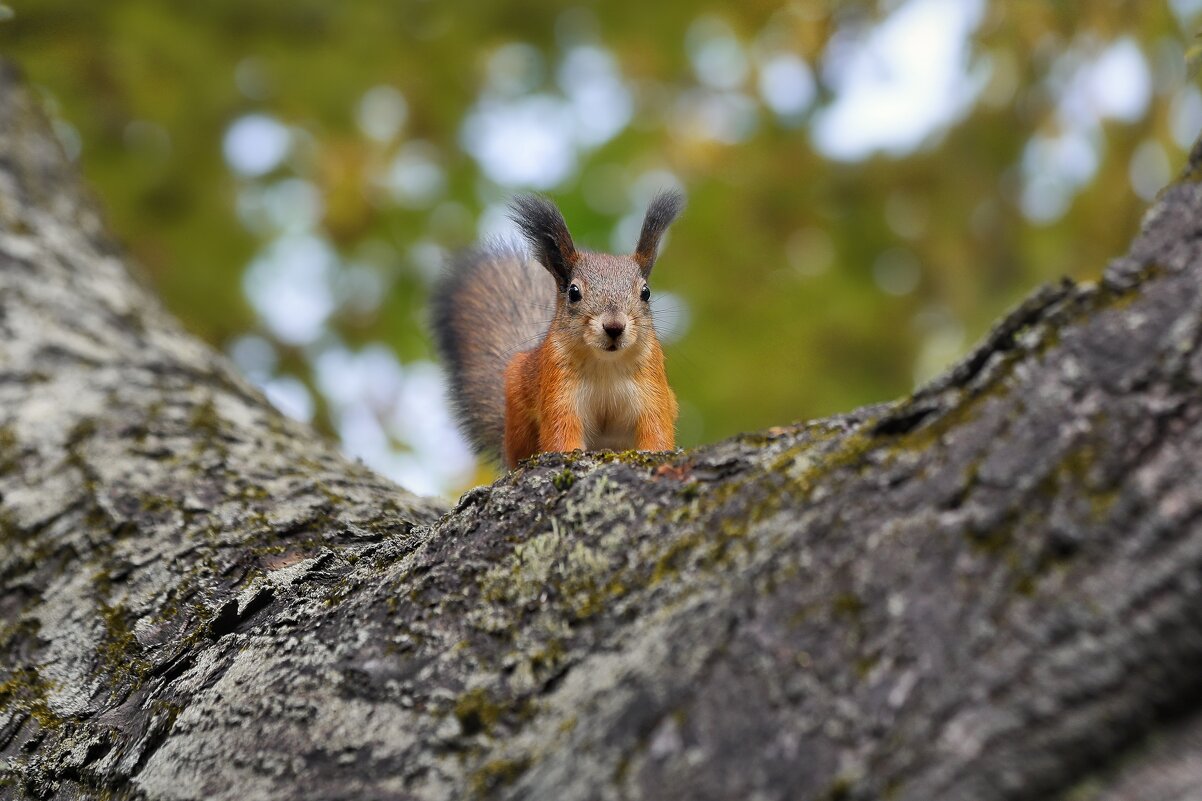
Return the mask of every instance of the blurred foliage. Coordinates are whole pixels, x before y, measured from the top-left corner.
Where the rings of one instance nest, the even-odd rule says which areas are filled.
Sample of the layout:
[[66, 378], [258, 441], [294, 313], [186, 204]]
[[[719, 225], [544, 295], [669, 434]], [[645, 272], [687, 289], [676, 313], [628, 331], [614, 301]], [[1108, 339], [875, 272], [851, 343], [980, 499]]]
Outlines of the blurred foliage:
[[[1125, 248], [1147, 203], [1131, 186], [1181, 163], [1195, 90], [1185, 74], [1197, 3], [1136, 2], [1072, 3], [989, 0], [970, 36], [966, 71], [980, 84], [959, 118], [934, 126], [918, 148], [842, 161], [827, 157], [813, 144], [812, 122], [838, 98], [830, 74], [835, 45], [881, 22], [902, 3], [640, 3], [438, 2], [211, 0], [206, 2], [40, 0], [12, 4], [13, 17], [0, 24], [0, 52], [18, 62], [44, 91], [60, 119], [62, 136], [106, 207], [114, 228], [147, 271], [167, 304], [195, 332], [222, 348], [255, 331], [276, 347], [273, 375], [291, 376], [311, 388], [318, 425], [347, 434], [314, 375], [314, 343], [281, 342], [247, 298], [243, 274], [276, 234], [246, 221], [247, 193], [299, 177], [320, 197], [317, 233], [349, 264], [376, 275], [379, 299], [336, 304], [322, 335], [355, 350], [382, 341], [404, 365], [433, 357], [422, 321], [431, 257], [477, 239], [479, 217], [521, 187], [492, 180], [465, 146], [465, 121], [497, 81], [498, 52], [534, 58], [519, 94], [557, 93], [556, 71], [571, 47], [582, 42], [610, 54], [633, 101], [632, 117], [607, 141], [579, 150], [565, 178], [546, 190], [560, 203], [578, 241], [597, 250], [613, 248], [615, 226], [636, 210], [638, 180], [673, 175], [687, 190], [690, 206], [673, 231], [652, 283], [684, 299], [690, 322], [683, 338], [669, 349], [670, 376], [683, 402], [681, 437], [685, 446], [751, 429], [826, 414], [897, 396], [962, 352], [1006, 308], [1039, 283], [1064, 274], [1089, 280]], [[1149, 77], [1148, 98], [1134, 112], [1105, 116], [1082, 126], [1094, 163], [1060, 208], [1032, 216], [1023, 195], [1041, 190], [1031, 144], [1075, 125], [1064, 103], [1073, 68], [1127, 37], [1137, 46]], [[768, 51], [798, 55], [817, 76], [815, 99], [795, 114], [777, 114], [757, 100], [747, 129], [727, 139], [706, 134], [683, 109], [700, 91], [756, 99], [756, 80]], [[289, 130], [288, 156], [262, 175], [238, 175], [222, 153], [231, 125], [249, 114], [269, 115]], [[708, 87], [694, 47], [699, 19], [733, 33], [750, 65], [731, 87]], [[402, 203], [380, 186], [396, 155], [417, 141], [438, 171], [430, 197]], [[370, 138], [358, 120], [365, 92], [391, 86], [403, 97], [403, 124], [386, 142]]]

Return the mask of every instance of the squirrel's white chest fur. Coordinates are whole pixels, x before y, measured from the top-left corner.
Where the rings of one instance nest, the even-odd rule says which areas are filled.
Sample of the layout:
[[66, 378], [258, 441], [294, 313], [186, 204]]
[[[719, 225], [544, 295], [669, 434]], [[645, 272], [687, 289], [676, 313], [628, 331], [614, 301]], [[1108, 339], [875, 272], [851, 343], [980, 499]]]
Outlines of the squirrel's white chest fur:
[[633, 372], [628, 365], [616, 361], [597, 365], [592, 369], [583, 372], [576, 391], [576, 407], [583, 426], [585, 449], [629, 450], [635, 447], [635, 432], [641, 397]]

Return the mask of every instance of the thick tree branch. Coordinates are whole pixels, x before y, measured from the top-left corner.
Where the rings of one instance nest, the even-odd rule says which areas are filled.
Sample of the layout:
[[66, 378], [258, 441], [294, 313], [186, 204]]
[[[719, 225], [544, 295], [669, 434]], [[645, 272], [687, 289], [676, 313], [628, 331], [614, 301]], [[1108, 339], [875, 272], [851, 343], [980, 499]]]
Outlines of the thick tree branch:
[[449, 515], [343, 459], [309, 430], [283, 419], [217, 355], [182, 332], [127, 272], [14, 72], [0, 71], [0, 771], [0, 797], [200, 799], [344, 798], [769, 799], [1186, 799], [1202, 777], [1196, 761], [1202, 681], [1202, 479], [1194, 466], [1202, 445], [1202, 196], [1190, 172], [1156, 202], [1130, 255], [1112, 264], [1100, 285], [1061, 284], [1038, 291], [961, 364], [908, 399], [841, 417], [768, 430], [677, 455], [546, 455], [465, 496]]

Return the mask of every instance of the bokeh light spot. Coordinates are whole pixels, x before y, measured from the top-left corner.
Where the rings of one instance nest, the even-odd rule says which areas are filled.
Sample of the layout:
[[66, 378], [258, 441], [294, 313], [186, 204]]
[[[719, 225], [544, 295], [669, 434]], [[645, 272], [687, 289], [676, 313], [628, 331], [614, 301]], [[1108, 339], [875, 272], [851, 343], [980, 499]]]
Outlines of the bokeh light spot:
[[799, 115], [809, 107], [816, 94], [814, 77], [809, 67], [803, 59], [793, 53], [776, 53], [764, 58], [759, 67], [758, 90], [766, 104], [778, 115], [784, 117], [793, 117]]
[[368, 137], [378, 142], [389, 142], [398, 135], [408, 116], [408, 105], [402, 93], [394, 87], [382, 85], [371, 88], [363, 94], [356, 108], [356, 121], [361, 131]]
[[289, 130], [274, 118], [264, 114], [251, 114], [239, 118], [228, 128], [223, 141], [223, 151], [228, 164], [238, 173], [247, 176], [260, 176], [276, 168], [288, 154], [290, 141]]
[[972, 102], [985, 81], [968, 69], [969, 38], [979, 24], [985, 6], [981, 0], [907, 0], [866, 34], [839, 34], [828, 48], [823, 67], [824, 79], [837, 94], [833, 103], [818, 113], [813, 130], [815, 146], [831, 159], [859, 160], [880, 149], [897, 156], [918, 147], [927, 137], [959, 117]]

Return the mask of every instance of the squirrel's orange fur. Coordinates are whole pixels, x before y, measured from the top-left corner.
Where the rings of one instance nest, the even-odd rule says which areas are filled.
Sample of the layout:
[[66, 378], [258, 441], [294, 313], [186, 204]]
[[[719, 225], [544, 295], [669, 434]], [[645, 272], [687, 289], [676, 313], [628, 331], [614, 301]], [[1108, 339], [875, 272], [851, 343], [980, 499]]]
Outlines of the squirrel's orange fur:
[[[434, 294], [434, 329], [451, 375], [452, 393], [465, 431], [480, 451], [499, 453], [510, 467], [538, 452], [599, 448], [657, 450], [673, 449], [677, 402], [667, 382], [664, 357], [651, 321], [648, 280], [662, 233], [682, 207], [681, 197], [674, 192], [658, 196], [649, 207], [636, 252], [628, 257], [577, 251], [559, 212], [549, 201], [533, 196], [518, 197], [513, 204], [514, 218], [527, 238], [538, 262], [555, 280], [536, 283], [528, 261], [511, 251], [476, 251], [454, 265]], [[534, 348], [514, 353], [524, 342], [541, 339]], [[549, 324], [537, 324], [551, 307], [555, 313]], [[479, 314], [486, 310], [502, 316], [481, 321]]]
[[[505, 370], [505, 420], [504, 453], [507, 464], [511, 466], [538, 452], [584, 449], [587, 443], [585, 418], [594, 418], [604, 432], [606, 425], [629, 428], [633, 435], [627, 446], [640, 450], [668, 450], [673, 448], [677, 403], [667, 381], [662, 350], [657, 342], [650, 343], [630, 370], [630, 376], [599, 376], [590, 379], [592, 355], [559, 340], [553, 329], [538, 348], [513, 356]], [[590, 389], [586, 384], [591, 380], [597, 383], [628, 381], [632, 388], [624, 408], [607, 408], [606, 398], [597, 398], [605, 389]]]

